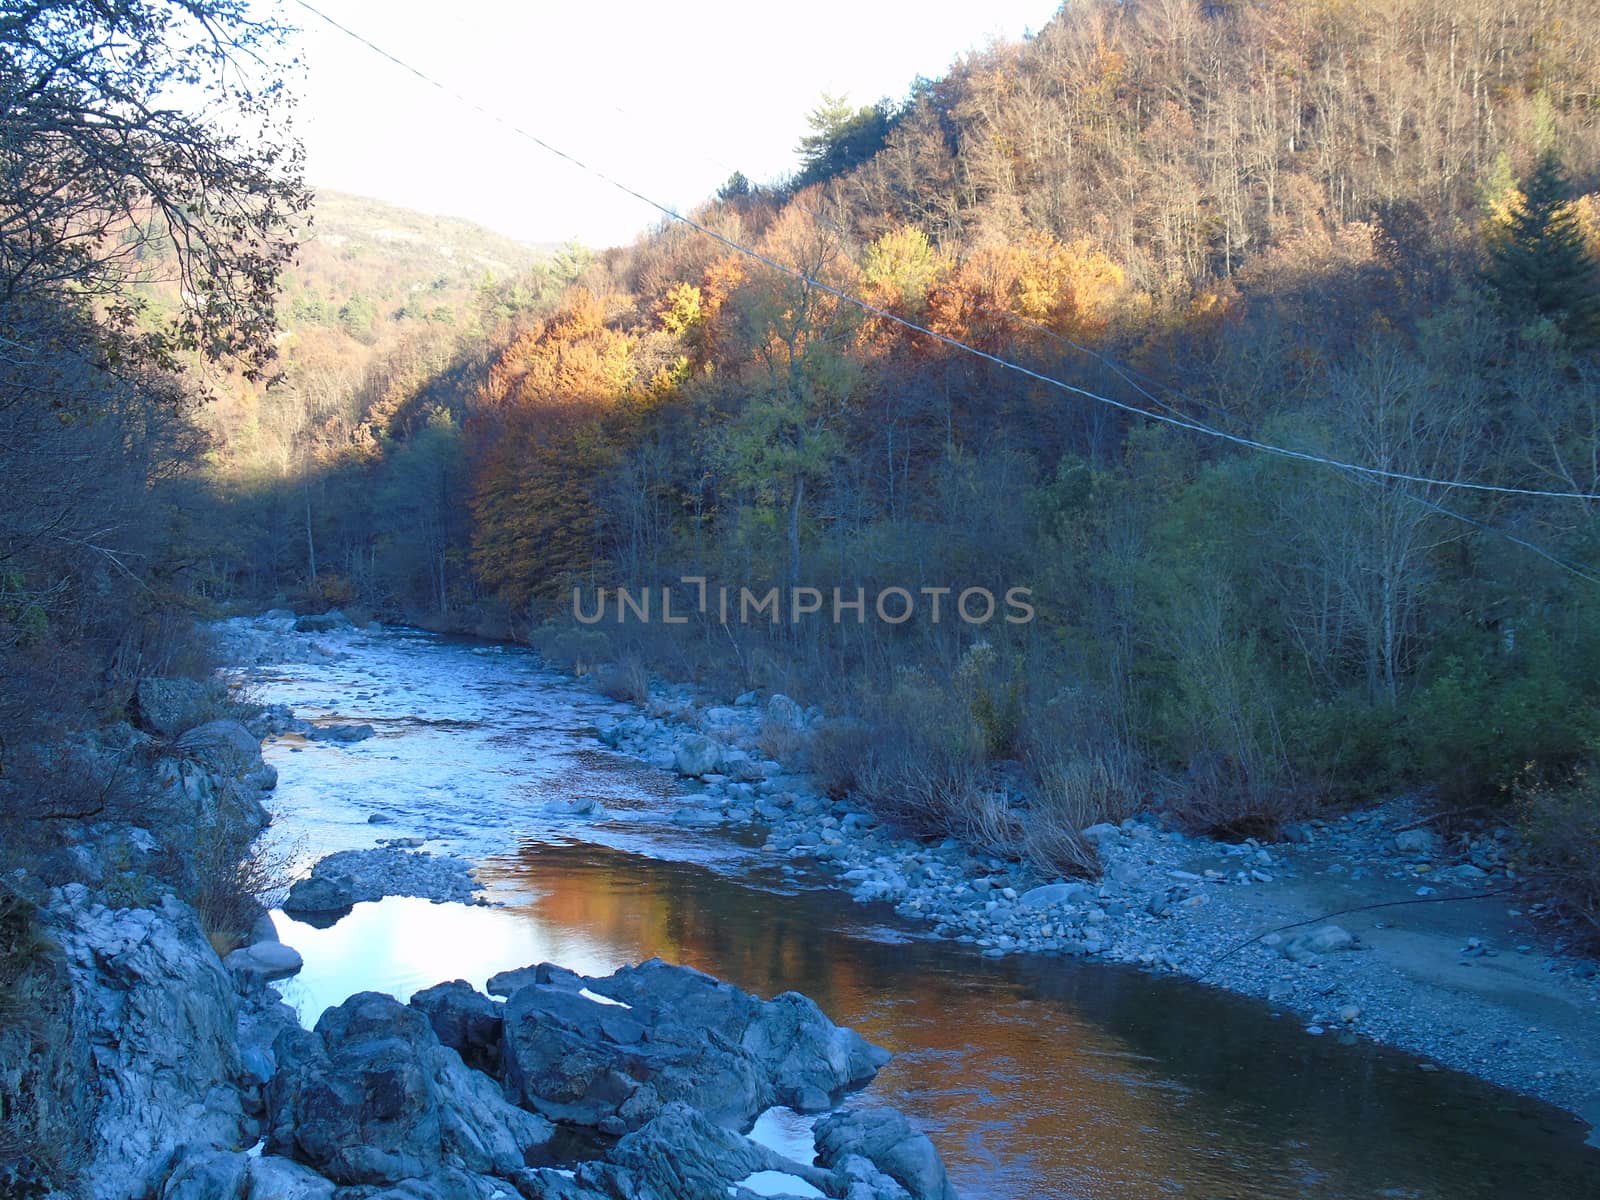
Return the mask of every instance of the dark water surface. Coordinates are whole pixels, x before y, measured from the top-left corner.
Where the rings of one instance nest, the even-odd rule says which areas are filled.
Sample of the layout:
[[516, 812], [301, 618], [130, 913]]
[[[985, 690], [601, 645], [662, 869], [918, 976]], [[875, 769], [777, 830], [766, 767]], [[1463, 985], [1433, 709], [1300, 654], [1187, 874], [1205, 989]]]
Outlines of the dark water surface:
[[[766, 996], [792, 988], [897, 1055], [866, 1094], [907, 1111], [933, 1136], [966, 1200], [1060, 1197], [1353, 1198], [1600, 1198], [1600, 1152], [1583, 1144], [1583, 1125], [1554, 1110], [1451, 1072], [1425, 1073], [1405, 1054], [1306, 1035], [1298, 1022], [1252, 1000], [1123, 968], [1054, 959], [983, 959], [971, 948], [927, 940], [885, 906], [861, 906], [782, 871], [744, 836], [681, 832], [664, 823], [679, 789], [669, 777], [596, 749], [589, 727], [616, 707], [548, 673], [516, 651], [395, 633], [355, 638], [339, 662], [287, 665], [263, 698], [381, 727], [381, 736], [348, 748], [283, 741], [268, 752], [281, 771], [279, 834], [308, 855], [417, 832], [474, 857], [500, 908], [468, 907], [397, 898], [363, 906], [325, 931], [275, 915], [283, 938], [303, 953], [307, 968], [283, 989], [308, 1022], [358, 989], [387, 990], [401, 997], [443, 979], [464, 978], [479, 987], [496, 970], [549, 959], [590, 975], [653, 956], [696, 966]], [[610, 818], [575, 820], [559, 812], [573, 794], [600, 799]], [[367, 825], [374, 810], [393, 816], [393, 824]]]

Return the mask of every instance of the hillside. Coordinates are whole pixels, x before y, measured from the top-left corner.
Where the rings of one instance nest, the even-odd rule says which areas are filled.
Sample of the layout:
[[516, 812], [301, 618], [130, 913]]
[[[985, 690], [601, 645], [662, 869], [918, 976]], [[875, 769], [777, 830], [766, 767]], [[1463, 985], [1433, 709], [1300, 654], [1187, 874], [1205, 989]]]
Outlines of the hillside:
[[[819, 109], [796, 184], [728, 187], [697, 218], [764, 258], [745, 257], [680, 225], [604, 254], [565, 296], [546, 295], [480, 359], [365, 399], [361, 421], [378, 430], [428, 395], [433, 424], [391, 444], [322, 438], [298, 541], [282, 535], [272, 578], [317, 595], [309, 550], [341, 565], [334, 592], [417, 620], [472, 623], [491, 614], [581, 662], [628, 656], [884, 715], [872, 744], [839, 747], [839, 785], [871, 792], [886, 814], [1069, 866], [1091, 861], [1071, 831], [1157, 795], [1191, 825], [1232, 834], [1267, 833], [1322, 804], [1424, 786], [1465, 807], [1572, 804], [1595, 738], [1597, 611], [1585, 587], [1596, 546], [1580, 506], [1543, 493], [1600, 493], [1592, 458], [1597, 333], [1598, 61], [1589, 4], [1474, 9], [1410, 0], [1379, 9], [1284, 0], [1270, 5], [1071, 4], [1033, 40], [979, 51], [893, 107]], [[570, 587], [664, 586], [688, 574], [740, 587], [1032, 588], [1038, 619], [1027, 624], [746, 623], [568, 629]], [[988, 772], [1012, 758], [1031, 764], [1041, 829], [992, 827], [983, 807]], [[1228, 438], [1367, 469], [1317, 468]]]
[[453, 321], [467, 317], [478, 291], [486, 279], [505, 281], [525, 275], [536, 263], [553, 255], [558, 247], [527, 246], [464, 220], [414, 212], [378, 200], [321, 189], [314, 194], [309, 231], [284, 279], [282, 315], [290, 332], [309, 324], [334, 324], [350, 305], [359, 318], [402, 320], [406, 317]]

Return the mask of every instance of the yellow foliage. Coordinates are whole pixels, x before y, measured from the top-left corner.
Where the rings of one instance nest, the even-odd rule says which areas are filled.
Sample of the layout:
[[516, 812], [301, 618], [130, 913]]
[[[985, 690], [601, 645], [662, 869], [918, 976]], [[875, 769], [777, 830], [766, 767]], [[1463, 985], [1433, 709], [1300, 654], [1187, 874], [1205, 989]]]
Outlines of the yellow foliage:
[[657, 310], [657, 315], [663, 329], [672, 336], [682, 336], [703, 322], [707, 316], [702, 299], [701, 289], [687, 283], [679, 283], [670, 288]]
[[1591, 193], [1578, 198], [1571, 204], [1577, 223], [1592, 256], [1600, 259], [1600, 193]]
[[884, 234], [870, 245], [865, 256], [863, 277], [869, 302], [890, 310], [915, 315], [923, 310], [929, 289], [949, 265], [932, 244], [926, 233], [916, 226], [905, 224]]

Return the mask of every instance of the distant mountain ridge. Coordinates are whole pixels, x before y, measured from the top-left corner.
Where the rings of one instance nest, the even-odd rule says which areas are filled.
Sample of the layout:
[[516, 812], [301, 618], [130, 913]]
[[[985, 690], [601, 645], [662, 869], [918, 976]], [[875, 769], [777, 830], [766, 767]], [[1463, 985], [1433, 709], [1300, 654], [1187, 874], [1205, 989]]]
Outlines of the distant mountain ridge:
[[282, 314], [288, 326], [321, 322], [353, 301], [369, 304], [387, 317], [402, 308], [426, 310], [459, 303], [489, 277], [499, 280], [522, 276], [553, 252], [556, 247], [525, 244], [464, 219], [412, 211], [377, 199], [320, 188], [313, 203], [312, 216], [294, 265], [285, 274]]

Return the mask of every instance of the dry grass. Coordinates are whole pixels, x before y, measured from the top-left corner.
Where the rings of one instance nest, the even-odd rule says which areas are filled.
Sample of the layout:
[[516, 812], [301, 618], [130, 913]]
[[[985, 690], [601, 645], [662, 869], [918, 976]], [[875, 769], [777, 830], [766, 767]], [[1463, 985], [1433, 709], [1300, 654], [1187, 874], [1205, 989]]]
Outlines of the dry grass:
[[1229, 756], [1214, 754], [1197, 757], [1171, 791], [1170, 808], [1180, 821], [1193, 831], [1231, 842], [1253, 837], [1265, 841], [1278, 841], [1286, 824], [1306, 816], [1315, 805], [1304, 789], [1271, 777], [1268, 771], [1250, 769]]
[[1117, 823], [1141, 809], [1146, 794], [1141, 772], [1132, 753], [1116, 743], [1073, 753], [1055, 752], [1035, 755], [1029, 764], [1033, 798], [1022, 839], [1023, 855], [1044, 873], [1096, 877], [1102, 869], [1094, 846], [1082, 836], [1081, 830], [1102, 822]]
[[1582, 773], [1564, 788], [1523, 788], [1519, 800], [1527, 872], [1548, 893], [1573, 926], [1580, 940], [1590, 951], [1600, 951], [1600, 786]]
[[650, 700], [648, 673], [643, 663], [636, 657], [628, 656], [619, 661], [605, 665], [598, 669], [596, 684], [602, 694], [614, 700], [643, 706]]
[[850, 720], [829, 720], [812, 731], [809, 749], [809, 764], [815, 781], [831, 799], [842, 799], [856, 790], [862, 769], [873, 753], [873, 748], [880, 738], [862, 722]]
[[203, 928], [220, 957], [241, 945], [250, 928], [262, 912], [279, 902], [287, 889], [297, 857], [295, 850], [270, 848], [257, 841], [242, 851], [216, 828], [204, 826], [197, 829], [191, 856], [194, 877], [185, 897], [198, 914]]
[[809, 732], [786, 723], [763, 718], [759, 729], [757, 743], [758, 748], [766, 758], [784, 764], [803, 764], [809, 761], [812, 738]]

